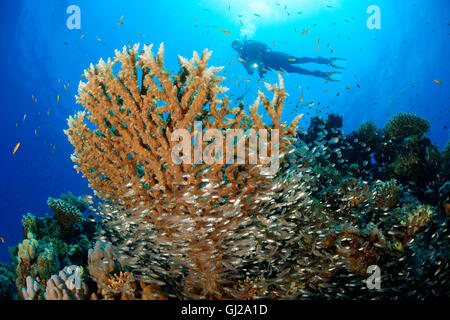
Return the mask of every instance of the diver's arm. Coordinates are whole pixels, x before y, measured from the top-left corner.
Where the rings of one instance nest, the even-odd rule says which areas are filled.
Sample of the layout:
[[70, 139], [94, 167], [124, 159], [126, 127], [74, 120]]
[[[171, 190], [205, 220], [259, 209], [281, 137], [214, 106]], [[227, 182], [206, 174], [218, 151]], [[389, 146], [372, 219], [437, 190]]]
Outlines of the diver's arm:
[[242, 63], [248, 74], [253, 75], [254, 71], [254, 68], [251, 67], [249, 63]]
[[264, 76], [264, 75], [267, 71], [265, 67], [263, 66], [265, 65], [259, 65], [258, 70], [259, 76], [261, 80]]

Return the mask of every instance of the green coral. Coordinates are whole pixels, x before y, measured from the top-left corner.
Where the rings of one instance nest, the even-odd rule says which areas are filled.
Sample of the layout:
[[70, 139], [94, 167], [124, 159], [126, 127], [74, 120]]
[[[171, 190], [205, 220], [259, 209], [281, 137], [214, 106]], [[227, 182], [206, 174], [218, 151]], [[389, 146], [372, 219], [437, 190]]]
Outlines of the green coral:
[[18, 260], [19, 264], [22, 263], [27, 263], [27, 264], [31, 263], [35, 259], [38, 248], [38, 241], [34, 238], [34, 234], [32, 233], [28, 233], [27, 237], [20, 245], [19, 243], [18, 252]]
[[446, 143], [443, 149], [442, 154], [443, 162], [443, 166], [442, 168], [444, 173], [450, 176], [450, 138]]
[[413, 169], [421, 164], [420, 158], [414, 153], [409, 153], [405, 155], [400, 155], [395, 159], [393, 163], [389, 164], [387, 168], [387, 172], [389, 177], [406, 177], [411, 181], [415, 176], [415, 171], [417, 171]]
[[388, 136], [393, 139], [397, 139], [402, 140], [410, 136], [414, 135], [421, 136], [429, 130], [431, 124], [427, 120], [420, 117], [413, 113], [405, 112], [396, 115], [392, 117], [386, 125], [385, 129]]
[[357, 138], [358, 137], [359, 142], [364, 142], [365, 144], [373, 149], [376, 147], [379, 142], [380, 138], [380, 135], [378, 130], [376, 126], [372, 121], [368, 121], [367, 123], [361, 124], [356, 133]]
[[424, 226], [431, 220], [435, 213], [434, 209], [429, 205], [424, 205], [420, 204], [412, 208], [410, 206], [406, 206], [402, 211], [402, 215], [399, 220], [400, 224], [410, 230], [413, 234], [417, 232], [420, 228]]
[[4, 264], [0, 262], [0, 300], [12, 300], [14, 297], [15, 291], [14, 278], [14, 274], [7, 265]]
[[52, 245], [44, 242], [41, 242], [34, 238], [35, 234], [29, 233], [27, 238], [18, 246], [16, 275], [16, 287], [22, 294], [22, 289], [26, 287], [26, 278], [30, 276], [37, 281], [42, 288], [45, 288], [46, 283], [51, 276], [53, 274], [58, 271], [60, 266], [58, 257]]
[[36, 218], [30, 213], [26, 214], [28, 215], [23, 216], [22, 221], [22, 225], [25, 239], [28, 238], [28, 235], [31, 231], [31, 233], [36, 234], [37, 232]]
[[60, 266], [57, 255], [54, 249], [50, 246], [45, 248], [43, 252], [38, 256], [36, 263], [36, 270], [39, 275], [39, 279], [49, 279], [53, 273], [57, 272], [60, 268]]
[[446, 143], [443, 150], [442, 155], [443, 159], [447, 161], [450, 161], [450, 138]]

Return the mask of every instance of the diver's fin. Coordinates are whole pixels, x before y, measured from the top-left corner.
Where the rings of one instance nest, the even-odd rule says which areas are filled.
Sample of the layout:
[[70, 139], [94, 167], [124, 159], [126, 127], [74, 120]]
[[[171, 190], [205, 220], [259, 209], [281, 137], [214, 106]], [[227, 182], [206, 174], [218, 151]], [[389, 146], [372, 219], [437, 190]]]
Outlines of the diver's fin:
[[328, 74], [328, 78], [327, 80], [334, 82], [339, 82], [341, 81], [342, 73], [340, 72], [332, 72]]
[[340, 58], [331, 58], [330, 60], [329, 58], [330, 66], [331, 66], [335, 68], [341, 69], [345, 69], [346, 63], [346, 59]]

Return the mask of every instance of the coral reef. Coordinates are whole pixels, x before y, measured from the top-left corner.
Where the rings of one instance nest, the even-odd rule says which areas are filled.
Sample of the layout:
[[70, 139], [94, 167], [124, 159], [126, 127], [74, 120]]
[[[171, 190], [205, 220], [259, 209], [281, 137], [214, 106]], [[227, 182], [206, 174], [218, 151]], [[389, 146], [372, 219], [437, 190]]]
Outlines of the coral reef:
[[[69, 118], [69, 128], [65, 131], [75, 148], [72, 158], [100, 200], [98, 206], [69, 192], [47, 202], [55, 215], [38, 218], [28, 213], [22, 220], [25, 241], [10, 250], [13, 264], [9, 267], [0, 265], [0, 299], [13, 299], [11, 287], [14, 281], [21, 298], [29, 300], [74, 300], [251, 299], [425, 299], [450, 297], [450, 237], [448, 223], [450, 212], [449, 151], [448, 142], [442, 153], [425, 135], [429, 128], [429, 121], [410, 113], [396, 114], [381, 130], [372, 122], [364, 123], [355, 131], [345, 135], [342, 129], [343, 118], [335, 114], [312, 118], [308, 129], [295, 132], [299, 116], [289, 126], [280, 120], [286, 94], [281, 76], [278, 85], [265, 87], [274, 95], [270, 100], [261, 90], [248, 112], [241, 101], [233, 110], [217, 73], [222, 69], [207, 66], [211, 52], [205, 51], [189, 60], [179, 57], [180, 71], [174, 76], [164, 68], [162, 45], [155, 56], [148, 45], [139, 53], [137, 45], [117, 52], [114, 60], [102, 61], [85, 72], [87, 83], [80, 83], [78, 101], [87, 109]], [[215, 138], [201, 140], [202, 150], [210, 150], [229, 129], [265, 129], [270, 140], [266, 145], [269, 158], [273, 153], [273, 138], [279, 129], [280, 164], [276, 174], [262, 174], [264, 165], [244, 162], [216, 163], [194, 157], [192, 162], [177, 162], [173, 159], [189, 159], [197, 150], [179, 149], [179, 140], [173, 142], [170, 135], [181, 128], [189, 141], [196, 141], [198, 124], [204, 129], [215, 129]], [[366, 284], [368, 266], [377, 265], [382, 271], [382, 287], [378, 290], [368, 290]], [[234, 152], [242, 141], [249, 155], [252, 151], [249, 135], [230, 143]], [[257, 111], [261, 103], [272, 121], [267, 125]], [[81, 215], [87, 208], [100, 215], [100, 219]], [[116, 76], [113, 68], [118, 61], [123, 65]]]
[[[53, 218], [48, 214], [43, 217], [38, 218], [29, 213], [22, 218], [22, 224], [25, 237], [24, 241], [16, 247], [10, 249], [10, 252], [12, 264], [11, 268], [15, 270], [15, 279], [16, 287], [22, 298], [27, 299], [44, 299], [44, 294], [47, 287], [48, 280], [64, 266], [69, 266], [74, 264], [86, 266], [88, 258], [87, 253], [94, 235], [96, 223], [91, 215], [86, 219], [81, 220], [76, 228], [72, 225], [70, 230], [67, 230], [68, 226], [62, 226], [59, 220]], [[86, 211], [87, 207], [81, 199], [76, 197], [69, 193], [74, 199], [78, 199], [79, 207]], [[36, 290], [38, 284], [40, 289]]]

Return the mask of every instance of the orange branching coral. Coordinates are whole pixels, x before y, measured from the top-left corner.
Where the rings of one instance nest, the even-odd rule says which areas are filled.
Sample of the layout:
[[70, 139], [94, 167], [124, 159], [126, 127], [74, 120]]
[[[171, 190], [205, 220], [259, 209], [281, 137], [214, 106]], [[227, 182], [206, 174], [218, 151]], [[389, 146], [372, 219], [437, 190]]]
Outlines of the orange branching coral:
[[106, 300], [112, 299], [116, 299], [117, 298], [121, 300], [134, 300], [136, 297], [136, 292], [137, 288], [133, 274], [126, 272], [120, 272], [119, 275], [114, 273], [114, 276], [109, 278], [105, 281], [105, 288], [103, 290]]
[[[226, 239], [232, 239], [239, 228], [249, 224], [247, 217], [256, 210], [270, 188], [274, 172], [263, 174], [264, 164], [250, 161], [256, 150], [261, 159], [279, 161], [290, 149], [300, 115], [288, 126], [280, 120], [286, 94], [281, 76], [277, 86], [266, 85], [267, 90], [274, 94], [270, 101], [261, 90], [247, 114], [242, 104], [237, 108], [230, 108], [231, 101], [223, 94], [227, 89], [220, 85], [223, 78], [216, 75], [222, 68], [206, 67], [212, 52], [205, 50], [201, 57], [195, 52], [191, 61], [179, 56], [180, 72], [174, 77], [163, 66], [164, 49], [162, 44], [156, 56], [151, 52], [152, 46], [146, 46], [138, 53], [139, 44], [116, 52], [115, 60], [102, 61], [84, 72], [88, 83], [80, 83], [78, 101], [89, 111], [88, 119], [98, 128], [91, 130], [85, 120], [85, 110], [68, 119], [69, 127], [65, 132], [76, 149], [72, 157], [78, 171], [88, 178], [92, 189], [101, 197], [119, 203], [122, 209], [109, 210], [110, 214], [127, 216], [122, 225], [123, 229], [132, 229], [137, 223], [148, 223], [148, 229], [158, 233], [159, 246], [180, 251], [172, 256], [187, 257], [185, 262], [175, 259], [170, 262], [171, 271], [180, 276], [182, 268], [174, 267], [182, 263], [189, 271], [185, 279], [185, 295], [194, 298], [223, 296], [222, 286], [227, 280], [223, 273], [226, 257], [236, 257], [231, 247], [225, 249]], [[184, 142], [194, 140], [194, 148], [180, 148], [179, 140], [173, 137], [180, 132], [187, 136]], [[270, 117], [271, 124], [264, 123], [257, 110], [262, 103]], [[253, 132], [227, 139], [231, 130]], [[113, 67], [119, 61], [122, 68], [115, 77]], [[201, 158], [208, 150], [214, 161]], [[224, 152], [234, 155], [223, 162]], [[242, 146], [246, 152], [244, 158], [239, 157]], [[203, 130], [215, 133], [202, 137]], [[265, 143], [260, 143], [265, 135]]]
[[374, 204], [377, 209], [390, 209], [394, 207], [398, 204], [401, 197], [402, 197], [403, 189], [401, 185], [400, 186], [394, 178], [386, 182], [381, 181], [377, 181], [374, 190]]
[[355, 208], [368, 199], [370, 195], [370, 189], [367, 184], [367, 183], [358, 179], [352, 178], [348, 178], [343, 180], [340, 187], [338, 191], [342, 196], [342, 200], [347, 206], [351, 208]]
[[[98, 128], [92, 131], [85, 121], [86, 112], [79, 112], [75, 118], [69, 117], [69, 129], [65, 131], [76, 150], [72, 158], [83, 175], [89, 179], [92, 188], [102, 195], [131, 206], [142, 201], [146, 202], [153, 217], [167, 211], [154, 203], [175, 195], [179, 196], [186, 191], [186, 186], [200, 187], [206, 179], [215, 185], [226, 179], [231, 182], [223, 186], [221, 196], [227, 196], [246, 184], [245, 192], [249, 194], [259, 185], [261, 167], [255, 166], [253, 170], [243, 171], [240, 164], [215, 164], [213, 169], [210, 165], [186, 161], [181, 165], [174, 162], [173, 155], [179, 151], [179, 140], [173, 141], [172, 136], [177, 129], [187, 129], [194, 138], [194, 123], [200, 120], [204, 129], [216, 129], [225, 137], [225, 129], [246, 129], [250, 122], [253, 129], [267, 129], [270, 135], [273, 129], [280, 130], [280, 153], [284, 152], [289, 144], [288, 138], [294, 136], [299, 116], [288, 128], [280, 121], [285, 95], [282, 80], [279, 87], [268, 86], [268, 90], [274, 92], [274, 98], [270, 102], [261, 91], [250, 111], [250, 115], [246, 115], [242, 108], [229, 109], [230, 103], [226, 96], [221, 100], [218, 96], [227, 90], [219, 84], [224, 79], [215, 75], [222, 69], [206, 66], [212, 52], [205, 50], [201, 58], [194, 51], [194, 57], [189, 61], [180, 56], [179, 60], [182, 70], [178, 76], [171, 78], [170, 73], [164, 69], [163, 62], [164, 49], [162, 44], [156, 56], [151, 53], [152, 45], [144, 47], [143, 52], [138, 56], [138, 45], [116, 53], [115, 60], [103, 61], [87, 70], [84, 75], [88, 82], [80, 83], [78, 100], [90, 113], [89, 118]], [[272, 119], [272, 126], [263, 123], [257, 111], [261, 101]], [[118, 62], [123, 64], [117, 78], [113, 73], [113, 67]], [[204, 151], [211, 141], [205, 140], [201, 143]], [[266, 149], [271, 150], [271, 142]]]
[[329, 233], [324, 242], [326, 249], [336, 254], [332, 258], [337, 265], [345, 268], [349, 271], [361, 274], [365, 273], [368, 266], [376, 262], [376, 258], [380, 256], [380, 252], [387, 247], [387, 241], [382, 233], [373, 223], [369, 223], [365, 229], [359, 229], [356, 227], [349, 224], [344, 224], [337, 227], [334, 233]]
[[143, 282], [140, 282], [140, 287], [142, 288], [141, 295], [141, 299], [144, 300], [167, 300], [167, 299], [162, 292], [160, 288], [154, 285], [147, 284]]

